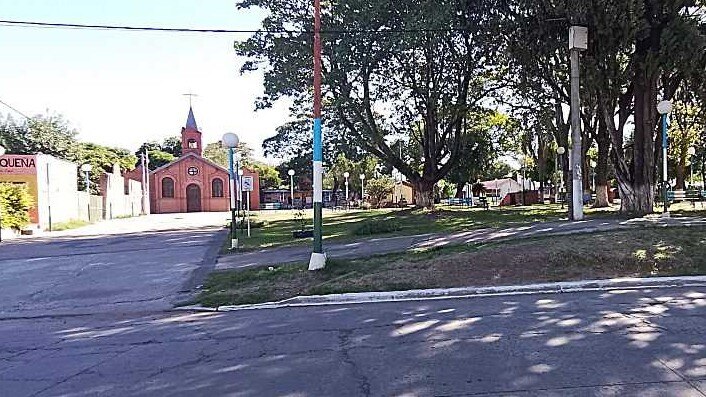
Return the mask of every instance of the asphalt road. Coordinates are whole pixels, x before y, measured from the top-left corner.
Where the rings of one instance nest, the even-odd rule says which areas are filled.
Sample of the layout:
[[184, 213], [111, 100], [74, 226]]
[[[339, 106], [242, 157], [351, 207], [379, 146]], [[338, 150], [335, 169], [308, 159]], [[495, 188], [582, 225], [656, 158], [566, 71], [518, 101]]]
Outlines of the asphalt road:
[[[152, 218], [98, 225], [90, 231], [49, 238], [4, 242], [0, 247], [0, 396], [176, 396], [452, 396], [475, 395], [500, 396], [631, 396], [706, 396], [706, 287], [558, 294], [535, 294], [460, 299], [253, 310], [223, 313], [201, 313], [170, 310], [213, 264], [212, 255], [220, 242], [217, 216], [211, 223], [197, 214], [188, 219], [158, 218], [156, 229]], [[185, 220], [192, 229], [177, 230]]]
[[182, 396], [629, 396], [706, 396], [706, 287], [673, 289], [504, 296], [463, 299], [241, 311], [225, 313], [166, 313], [146, 315], [97, 315], [0, 321], [0, 395], [7, 396]]
[[[0, 247], [0, 319], [11, 317], [114, 312], [134, 312], [172, 309], [174, 303], [184, 298], [182, 292], [192, 288], [191, 282], [213, 265], [213, 257], [221, 241], [215, 236], [224, 234], [223, 223], [217, 228], [213, 222], [221, 222], [220, 218], [205, 219], [195, 229], [179, 230], [182, 220], [172, 217], [170, 224], [163, 215], [132, 220], [116, 220], [91, 226], [91, 236], [84, 230], [75, 231], [73, 236], [64, 234], [49, 237], [3, 241]], [[159, 225], [158, 230], [149, 232], [140, 231]], [[193, 222], [198, 218], [192, 214], [189, 219]]]

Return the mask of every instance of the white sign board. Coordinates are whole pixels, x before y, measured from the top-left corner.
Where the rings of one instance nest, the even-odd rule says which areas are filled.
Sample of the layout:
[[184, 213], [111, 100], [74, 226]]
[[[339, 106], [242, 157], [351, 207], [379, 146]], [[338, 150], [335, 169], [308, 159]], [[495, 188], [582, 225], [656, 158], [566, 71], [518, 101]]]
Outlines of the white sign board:
[[569, 49], [586, 50], [588, 47], [588, 28], [580, 26], [571, 26], [569, 34]]
[[254, 184], [253, 177], [251, 176], [243, 176], [241, 177], [242, 183], [242, 191], [247, 192], [252, 192], [254, 189]]

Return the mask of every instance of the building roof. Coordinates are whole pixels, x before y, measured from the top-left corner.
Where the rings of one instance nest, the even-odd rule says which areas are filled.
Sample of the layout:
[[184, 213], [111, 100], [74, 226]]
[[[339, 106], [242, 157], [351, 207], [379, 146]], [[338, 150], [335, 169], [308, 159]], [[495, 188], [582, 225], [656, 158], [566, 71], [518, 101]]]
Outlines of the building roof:
[[186, 126], [184, 126], [188, 129], [192, 129], [198, 131], [198, 129], [193, 111], [192, 107], [190, 107], [189, 112], [187, 117]]

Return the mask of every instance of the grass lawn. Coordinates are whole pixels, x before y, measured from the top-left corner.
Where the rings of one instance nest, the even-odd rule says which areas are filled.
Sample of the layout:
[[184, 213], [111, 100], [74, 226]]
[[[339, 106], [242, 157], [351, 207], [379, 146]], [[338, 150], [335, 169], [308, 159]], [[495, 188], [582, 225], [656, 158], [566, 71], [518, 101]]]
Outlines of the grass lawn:
[[684, 275], [706, 274], [706, 227], [658, 229], [651, 228], [580, 235], [546, 237], [514, 242], [452, 247], [432, 251], [398, 254], [351, 260], [331, 260], [323, 271], [309, 272], [304, 264], [277, 267], [273, 269], [219, 272], [211, 274], [197, 302], [207, 306], [255, 303], [280, 300], [297, 296], [351, 292], [380, 291], [433, 288], [522, 284], [539, 282], [622, 277]]
[[[414, 209], [386, 209], [362, 211], [324, 211], [324, 240], [349, 241], [372, 236], [396, 236], [429, 233], [439, 233], [460, 231], [481, 228], [496, 228], [567, 219], [567, 209], [557, 205], [537, 205], [525, 207], [506, 207], [486, 209], [440, 206], [434, 212]], [[258, 227], [251, 228], [251, 238], [241, 238], [242, 249], [248, 250], [290, 245], [311, 245], [311, 239], [294, 239], [291, 232], [300, 229], [300, 224], [295, 218], [295, 211], [282, 211], [262, 211], [254, 215], [250, 221]], [[671, 213], [676, 216], [691, 215], [706, 216], [706, 211], [699, 205], [694, 209], [690, 203], [680, 203], [670, 207]], [[618, 207], [595, 209], [586, 206], [585, 211], [587, 218], [606, 217], [619, 217]], [[361, 225], [366, 223], [369, 229], [381, 229], [369, 234], [355, 232]], [[303, 214], [307, 224], [312, 223], [313, 213], [310, 209]], [[224, 241], [222, 253], [228, 254], [230, 241]], [[660, 212], [661, 208], [655, 211]]]
[[[386, 209], [363, 211], [324, 211], [324, 238], [328, 240], [334, 239], [342, 241], [366, 237], [365, 233], [355, 231], [362, 223], [374, 224], [372, 228], [383, 229], [379, 232], [366, 235], [406, 235], [429, 233], [449, 232], [479, 228], [512, 226], [538, 222], [566, 219], [566, 210], [557, 205], [539, 205], [528, 207], [508, 207], [486, 210], [473, 208], [451, 207], [440, 206], [434, 212], [412, 209]], [[262, 211], [250, 220], [254, 223], [258, 223], [259, 227], [251, 229], [251, 237], [241, 239], [244, 249], [252, 249], [301, 244], [310, 244], [311, 239], [293, 239], [292, 232], [299, 229], [301, 225], [295, 220], [295, 211]], [[586, 208], [590, 216], [606, 216], [615, 215], [615, 210], [593, 210]], [[308, 225], [314, 214], [309, 210], [304, 213]], [[394, 224], [393, 232], [385, 231], [386, 225]], [[223, 253], [227, 253], [228, 240], [224, 245]]]
[[62, 231], [75, 229], [89, 225], [90, 223], [86, 221], [80, 220], [72, 220], [64, 222], [58, 223], [52, 225], [52, 231]]

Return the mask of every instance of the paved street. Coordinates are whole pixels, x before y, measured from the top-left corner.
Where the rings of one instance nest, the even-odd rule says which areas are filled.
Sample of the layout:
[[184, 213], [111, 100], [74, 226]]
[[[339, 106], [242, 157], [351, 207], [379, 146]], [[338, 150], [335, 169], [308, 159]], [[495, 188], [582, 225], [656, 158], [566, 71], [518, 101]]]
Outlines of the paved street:
[[[220, 215], [184, 214], [178, 215], [160, 215], [103, 222], [86, 228], [54, 234], [50, 237], [4, 241], [0, 247], [0, 318], [24, 316], [88, 313], [101, 313], [105, 311], [148, 311], [170, 309], [180, 297], [180, 291], [194, 286], [187, 285], [197, 269], [213, 264], [204, 262], [208, 253], [217, 250], [214, 246], [221, 242], [213, 237], [222, 232], [224, 223]], [[186, 225], [189, 229], [178, 230]]]
[[221, 313], [166, 313], [145, 315], [101, 315], [0, 321], [0, 396], [182, 395], [287, 396], [704, 396], [706, 392], [706, 287], [639, 291], [594, 292], [552, 295], [548, 294], [264, 310]]
[[[480, 229], [444, 234], [423, 234], [407, 236], [364, 239], [356, 242], [343, 243], [325, 242], [324, 248], [329, 258], [352, 258], [441, 247], [453, 245], [471, 244], [511, 239], [531, 238], [544, 235], [571, 234], [624, 229], [649, 226], [706, 226], [706, 218], [696, 217], [675, 217], [667, 219], [651, 216], [652, 217], [629, 219], [604, 219], [596, 218], [580, 222], [571, 222], [567, 221], [538, 223], [501, 229]], [[311, 246], [291, 246], [240, 253], [220, 257], [216, 265], [216, 270], [241, 269], [289, 263], [307, 263], [311, 254]]]
[[201, 313], [171, 309], [211, 266], [223, 232], [218, 219], [192, 215], [181, 217], [144, 218], [121, 224], [105, 222], [89, 232], [3, 243], [0, 249], [0, 396], [171, 396], [176, 395], [285, 396], [594, 396], [706, 396], [706, 286], [663, 289], [481, 297], [474, 298]]

